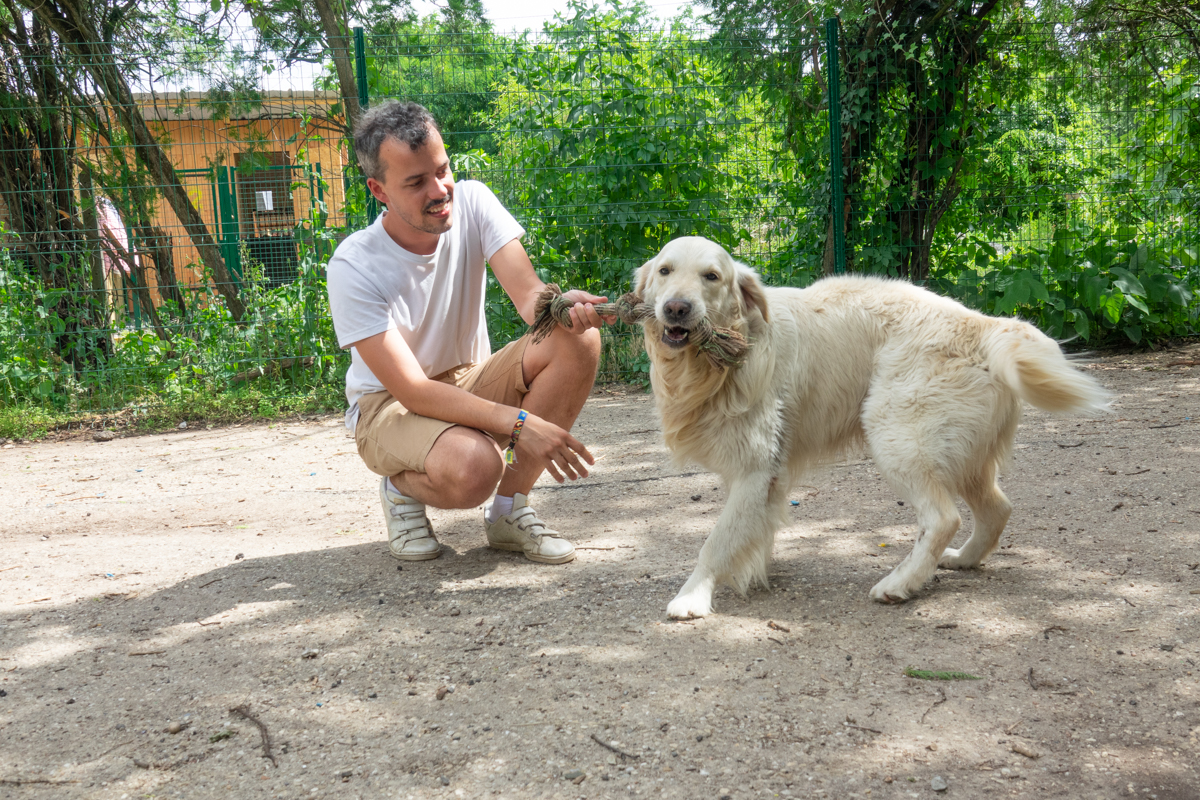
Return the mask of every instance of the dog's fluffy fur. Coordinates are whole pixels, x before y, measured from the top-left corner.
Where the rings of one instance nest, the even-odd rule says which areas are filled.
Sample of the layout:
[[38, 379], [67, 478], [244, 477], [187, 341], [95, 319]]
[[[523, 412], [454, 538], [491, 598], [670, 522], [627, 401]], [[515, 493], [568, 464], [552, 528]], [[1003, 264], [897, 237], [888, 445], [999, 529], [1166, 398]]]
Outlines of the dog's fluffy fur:
[[[1100, 411], [1108, 396], [1096, 382], [1070, 365], [1055, 342], [1030, 325], [1017, 319], [988, 317], [905, 282], [867, 277], [828, 277], [803, 290], [763, 287], [755, 273], [713, 242], [695, 236], [674, 240], [636, 272], [636, 291], [655, 308], [655, 318], [644, 325], [651, 380], [666, 442], [677, 462], [695, 462], [721, 476], [729, 491], [728, 501], [699, 555], [698, 566], [668, 607], [670, 617], [685, 618], [711, 614], [714, 586], [723, 582], [743, 593], [754, 584], [765, 587], [775, 532], [785, 520], [786, 496], [806, 469], [856, 444], [865, 445], [885, 479], [915, 511], [920, 533], [913, 551], [869, 593], [876, 601], [893, 602], [907, 600], [940, 567], [960, 569], [979, 566], [995, 549], [1012, 507], [996, 482], [997, 469], [1008, 461], [1023, 401], [1051, 412]], [[689, 340], [689, 331], [705, 316], [715, 326], [737, 329], [753, 342], [749, 357], [740, 367], [716, 370]], [[961, 524], [955, 497], [963, 497], [976, 519], [973, 534], [960, 549], [946, 549]]]

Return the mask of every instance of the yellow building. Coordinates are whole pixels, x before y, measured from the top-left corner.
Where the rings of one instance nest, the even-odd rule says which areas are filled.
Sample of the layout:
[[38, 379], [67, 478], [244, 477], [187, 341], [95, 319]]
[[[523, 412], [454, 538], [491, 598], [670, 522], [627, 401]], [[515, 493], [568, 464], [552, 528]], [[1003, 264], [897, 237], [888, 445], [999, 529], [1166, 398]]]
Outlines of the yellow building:
[[[345, 191], [344, 172], [348, 161], [340, 117], [330, 113], [338, 100], [336, 93], [292, 90], [257, 94], [253, 102], [229, 101], [201, 93], [147, 93], [134, 95], [147, 122], [169, 156], [180, 179], [225, 256], [227, 266], [239, 280], [246, 265], [241, 263], [245, 254], [261, 264], [269, 283], [283, 283], [295, 275], [296, 251], [294, 228], [306, 219], [323, 216], [327, 225], [342, 226]], [[172, 237], [176, 276], [181, 286], [201, 283], [199, 256], [171, 207], [159, 198], [155, 223]]]

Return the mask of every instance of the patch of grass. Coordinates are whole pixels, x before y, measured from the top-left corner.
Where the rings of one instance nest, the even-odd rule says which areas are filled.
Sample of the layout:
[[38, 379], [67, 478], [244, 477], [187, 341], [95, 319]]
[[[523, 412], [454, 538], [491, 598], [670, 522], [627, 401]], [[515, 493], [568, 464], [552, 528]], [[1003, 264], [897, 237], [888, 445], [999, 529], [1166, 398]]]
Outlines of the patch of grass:
[[0, 438], [24, 439], [35, 439], [42, 438], [50, 431], [66, 425], [71, 419], [71, 414], [30, 404], [23, 404], [0, 408]]
[[909, 666], [904, 669], [904, 674], [908, 677], [925, 680], [981, 680], [981, 677], [972, 675], [964, 672], [948, 671], [940, 671], [922, 670]]
[[319, 384], [315, 386], [299, 387], [286, 381], [260, 382], [255, 385], [217, 394], [192, 393], [183, 398], [166, 398], [147, 396], [124, 407], [103, 412], [73, 412], [27, 404], [0, 408], [0, 438], [40, 439], [56, 431], [84, 428], [120, 430], [148, 433], [176, 429], [180, 422], [220, 425], [257, 420], [281, 419], [298, 416], [341, 412], [346, 407], [341, 385]]

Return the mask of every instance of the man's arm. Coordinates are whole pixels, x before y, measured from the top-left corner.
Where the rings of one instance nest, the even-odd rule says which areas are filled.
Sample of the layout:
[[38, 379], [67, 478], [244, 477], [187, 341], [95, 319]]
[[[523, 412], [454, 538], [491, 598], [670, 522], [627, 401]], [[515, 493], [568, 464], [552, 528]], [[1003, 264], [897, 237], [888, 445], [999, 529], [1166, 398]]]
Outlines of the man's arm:
[[[525, 250], [519, 239], [513, 239], [494, 253], [488, 261], [496, 278], [509, 296], [521, 317], [528, 324], [533, 324], [537, 297], [546, 285], [539, 279]], [[581, 334], [590, 328], [600, 328], [604, 322], [612, 323], [616, 317], [600, 317], [592, 304], [606, 302], [608, 298], [596, 296], [580, 290], [573, 290], [564, 293], [563, 297], [575, 304], [571, 311], [572, 327], [568, 330], [575, 334]]]
[[[399, 332], [395, 328], [353, 343], [368, 367], [393, 397], [410, 412], [503, 436], [511, 433], [518, 415], [518, 409], [483, 399], [453, 385], [429, 379]], [[526, 420], [520, 440], [522, 451], [531, 455], [546, 467], [557, 481], [563, 482], [559, 470], [572, 479], [588, 474], [579, 457], [592, 464], [594, 459], [583, 445], [566, 431], [530, 413]]]

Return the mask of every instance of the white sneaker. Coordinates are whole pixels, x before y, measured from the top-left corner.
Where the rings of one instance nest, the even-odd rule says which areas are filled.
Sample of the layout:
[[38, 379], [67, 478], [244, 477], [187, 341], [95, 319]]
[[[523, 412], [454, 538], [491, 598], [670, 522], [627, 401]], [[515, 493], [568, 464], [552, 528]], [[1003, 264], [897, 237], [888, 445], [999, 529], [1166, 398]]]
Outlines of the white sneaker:
[[380, 486], [380, 496], [389, 534], [389, 548], [392, 556], [401, 560], [416, 561], [437, 558], [442, 550], [433, 533], [432, 526], [425, 513], [425, 505], [414, 499], [400, 494], [393, 489], [389, 496], [388, 487], [389, 478], [383, 477]]
[[575, 558], [575, 547], [557, 532], [548, 528], [528, 505], [527, 496], [517, 492], [513, 498], [513, 508], [510, 514], [502, 516], [492, 523], [487, 522], [490, 503], [485, 509], [485, 523], [489, 547], [500, 550], [524, 552], [527, 558], [536, 562], [552, 564], [566, 563]]

